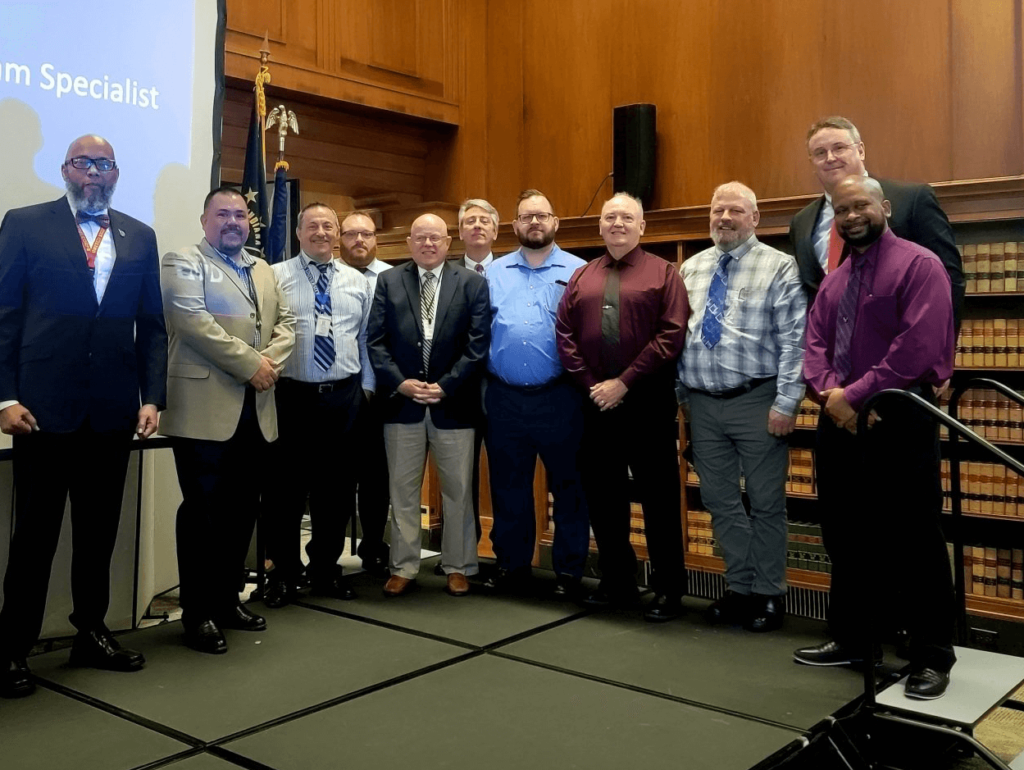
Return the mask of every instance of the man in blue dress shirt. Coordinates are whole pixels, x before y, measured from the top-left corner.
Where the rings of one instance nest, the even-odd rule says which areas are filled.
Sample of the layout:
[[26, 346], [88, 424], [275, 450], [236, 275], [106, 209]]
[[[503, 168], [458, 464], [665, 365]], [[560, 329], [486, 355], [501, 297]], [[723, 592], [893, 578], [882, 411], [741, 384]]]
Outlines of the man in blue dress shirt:
[[582, 397], [565, 374], [556, 349], [555, 318], [561, 296], [574, 271], [586, 262], [560, 249], [553, 241], [559, 225], [548, 198], [532, 188], [521, 193], [513, 226], [522, 248], [487, 267], [492, 318], [488, 384], [484, 400], [493, 509], [492, 545], [497, 558], [497, 573], [488, 583], [493, 588], [522, 587], [529, 575], [536, 539], [533, 481], [538, 454], [544, 463], [554, 501], [555, 524], [553, 566], [558, 576], [556, 596], [572, 598], [578, 591], [589, 543], [588, 516], [582, 493], [577, 457], [583, 433]]

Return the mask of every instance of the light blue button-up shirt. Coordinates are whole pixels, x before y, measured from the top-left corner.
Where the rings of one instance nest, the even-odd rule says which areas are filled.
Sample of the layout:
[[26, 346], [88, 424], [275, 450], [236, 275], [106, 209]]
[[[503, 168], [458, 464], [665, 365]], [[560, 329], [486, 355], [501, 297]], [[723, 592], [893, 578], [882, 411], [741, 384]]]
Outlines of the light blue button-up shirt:
[[488, 370], [507, 384], [518, 386], [538, 386], [546, 383], [564, 373], [556, 348], [555, 322], [558, 305], [571, 275], [586, 262], [554, 245], [545, 262], [535, 269], [529, 265], [521, 249], [491, 263], [486, 270], [492, 314], [492, 329]]

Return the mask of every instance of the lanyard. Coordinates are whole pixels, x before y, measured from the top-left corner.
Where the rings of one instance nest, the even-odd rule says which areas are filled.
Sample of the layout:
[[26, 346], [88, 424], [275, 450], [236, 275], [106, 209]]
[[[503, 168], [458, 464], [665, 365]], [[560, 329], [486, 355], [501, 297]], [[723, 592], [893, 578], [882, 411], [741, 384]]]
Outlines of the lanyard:
[[309, 263], [303, 260], [303, 268], [307, 278], [311, 284], [319, 307], [325, 307], [328, 303], [335, 271], [332, 264], [328, 272], [327, 283], [324, 293], [317, 292], [316, 288], [319, 278], [313, 275], [309, 268]]
[[98, 250], [107, 231], [106, 227], [100, 227], [98, 234], [91, 245], [89, 243], [81, 225], [77, 225], [83, 247], [86, 253], [88, 268], [92, 271], [95, 267], [95, 261], [98, 254]]

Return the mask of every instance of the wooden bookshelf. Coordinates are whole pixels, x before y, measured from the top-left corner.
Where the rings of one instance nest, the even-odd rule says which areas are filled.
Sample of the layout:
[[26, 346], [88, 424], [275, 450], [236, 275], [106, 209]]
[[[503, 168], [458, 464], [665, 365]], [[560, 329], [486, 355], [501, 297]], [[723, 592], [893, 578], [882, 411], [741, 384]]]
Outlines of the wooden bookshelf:
[[[789, 585], [806, 589], [827, 591], [830, 585], [830, 573], [792, 568], [787, 568], [787, 581]], [[725, 568], [723, 559], [718, 556], [697, 554], [687, 552], [685, 556], [686, 566], [690, 569], [720, 574], [724, 574]]]
[[966, 606], [969, 614], [995, 619], [1020, 622], [1024, 620], [1024, 602], [1008, 599], [968, 594], [966, 598]]

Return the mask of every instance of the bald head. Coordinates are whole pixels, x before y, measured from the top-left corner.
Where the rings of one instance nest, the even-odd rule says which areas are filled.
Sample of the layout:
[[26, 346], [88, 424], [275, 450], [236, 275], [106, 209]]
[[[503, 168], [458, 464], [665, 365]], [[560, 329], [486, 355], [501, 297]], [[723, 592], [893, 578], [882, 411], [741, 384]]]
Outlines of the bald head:
[[883, 189], [877, 181], [869, 177], [859, 176], [850, 176], [843, 179], [835, 186], [832, 196], [836, 229], [840, 236], [857, 251], [862, 253], [879, 239], [888, 227], [887, 220], [891, 213], [889, 201], [885, 200]]
[[442, 264], [446, 258], [451, 241], [451, 237], [447, 233], [447, 224], [439, 216], [432, 214], [423, 214], [414, 221], [410, 229], [410, 236], [406, 239], [413, 259], [420, 267], [430, 270]]
[[[66, 185], [69, 199], [76, 210], [94, 213], [100, 212], [108, 208], [119, 177], [119, 170], [114, 163], [115, 159], [114, 150], [108, 141], [96, 135], [83, 135], [69, 145], [61, 172]], [[97, 165], [97, 161], [106, 165], [108, 161], [112, 167], [102, 171]]]

